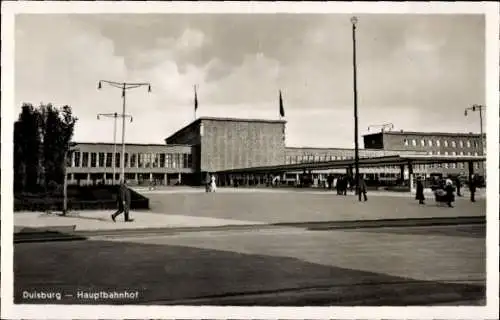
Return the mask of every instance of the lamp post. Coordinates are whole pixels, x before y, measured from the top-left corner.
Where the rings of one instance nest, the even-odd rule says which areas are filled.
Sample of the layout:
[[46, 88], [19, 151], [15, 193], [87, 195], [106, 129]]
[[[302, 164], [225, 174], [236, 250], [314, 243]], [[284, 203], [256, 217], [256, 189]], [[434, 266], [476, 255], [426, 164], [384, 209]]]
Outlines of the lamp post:
[[356, 51], [356, 27], [358, 20], [355, 16], [350, 19], [352, 26], [352, 34], [353, 56], [353, 83], [354, 105], [354, 131], [355, 139], [355, 182], [356, 190], [358, 194], [358, 200], [361, 201], [360, 183], [359, 174], [359, 155], [358, 132], [358, 122], [357, 89], [357, 74]]
[[390, 123], [383, 123], [385, 124], [375, 125], [370, 125], [367, 130], [370, 131], [371, 128], [375, 128], [377, 127], [381, 128], [381, 132], [385, 132], [386, 128], [389, 131], [394, 129], [394, 124]]
[[67, 148], [66, 152], [64, 154], [63, 165], [64, 163], [63, 173], [64, 171], [63, 190], [63, 207], [62, 214], [63, 216], [67, 214], [68, 210], [68, 205], [67, 207], [68, 201], [67, 192], [68, 184], [67, 173], [67, 169], [71, 164], [71, 160], [73, 153], [79, 150], [80, 149], [74, 148], [76, 147], [76, 143], [68, 141]]
[[148, 92], [151, 92], [151, 83], [129, 83], [123, 82], [121, 83], [112, 81], [104, 80], [100, 80], [98, 83], [98, 89], [101, 89], [103, 83], [107, 84], [113, 87], [121, 89], [122, 93], [122, 102], [123, 100], [121, 119], [122, 117], [122, 139], [121, 164], [121, 171], [120, 180], [123, 181], [125, 180], [125, 124], [126, 112], [125, 114], [126, 108], [126, 91], [132, 89], [138, 88], [144, 86], [148, 86]]
[[483, 105], [474, 104], [472, 106], [465, 109], [464, 114], [466, 116], [468, 116], [468, 111], [477, 112], [479, 112], [480, 120], [480, 149], [481, 147], [480, 155], [484, 155], [483, 135], [483, 109], [487, 108]]
[[130, 122], [134, 121], [131, 115], [125, 115], [119, 114], [115, 112], [116, 113], [101, 113], [97, 115], [97, 119], [100, 120], [100, 117], [110, 117], [114, 118], [113, 139], [113, 149], [112, 162], [113, 174], [112, 183], [113, 185], [116, 179], [116, 147], [117, 149], [116, 143], [116, 139], [117, 121], [118, 117], [130, 118]]

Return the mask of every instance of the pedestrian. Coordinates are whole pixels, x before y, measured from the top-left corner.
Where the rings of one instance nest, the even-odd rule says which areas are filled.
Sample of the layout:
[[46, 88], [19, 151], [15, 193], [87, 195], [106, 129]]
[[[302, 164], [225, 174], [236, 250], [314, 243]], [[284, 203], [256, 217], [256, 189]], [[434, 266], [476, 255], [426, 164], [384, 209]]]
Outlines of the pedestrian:
[[210, 186], [211, 192], [215, 192], [217, 188], [216, 181], [216, 179], [214, 175], [212, 175], [211, 178], [211, 184]]
[[475, 202], [476, 183], [477, 181], [476, 176], [473, 174], [470, 179], [469, 185], [470, 195], [471, 202]]
[[205, 179], [205, 188], [206, 192], [210, 192], [211, 191], [210, 188], [211, 179], [210, 181], [210, 175], [208, 172]]
[[425, 201], [424, 192], [424, 187], [420, 177], [417, 178], [416, 187], [416, 200], [420, 201], [419, 202], [419, 204], [425, 204], [424, 201]]
[[126, 180], [122, 180], [119, 187], [118, 192], [117, 199], [118, 209], [115, 213], [111, 215], [112, 220], [116, 223], [116, 217], [122, 213], [124, 213], [125, 222], [131, 222], [134, 220], [129, 217], [129, 212], [131, 201], [131, 196], [129, 188], [128, 188]]
[[460, 175], [458, 175], [455, 180], [456, 189], [457, 191], [457, 195], [458, 197], [462, 197], [461, 192], [461, 186]]
[[448, 178], [447, 180], [446, 178], [445, 184], [446, 200], [449, 207], [453, 207], [452, 203], [454, 202], [454, 189], [452, 180]]
[[359, 182], [359, 191], [363, 196], [364, 201], [366, 202], [368, 200], [367, 197], [367, 187], [366, 182], [363, 177], [360, 177]]

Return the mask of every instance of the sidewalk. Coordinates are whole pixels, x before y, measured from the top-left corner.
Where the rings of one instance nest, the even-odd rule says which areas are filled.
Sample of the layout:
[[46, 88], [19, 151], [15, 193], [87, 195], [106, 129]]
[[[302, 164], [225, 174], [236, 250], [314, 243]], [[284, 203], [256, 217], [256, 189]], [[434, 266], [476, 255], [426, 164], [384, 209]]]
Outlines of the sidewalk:
[[73, 212], [64, 217], [56, 214], [49, 214], [37, 212], [18, 212], [14, 213], [14, 232], [17, 233], [27, 229], [47, 230], [82, 231], [126, 230], [130, 229], [173, 228], [214, 227], [233, 225], [251, 225], [266, 224], [263, 222], [234, 220], [215, 218], [199, 217], [183, 215], [165, 214], [142, 211], [131, 211], [129, 216], [135, 220], [129, 223], [125, 223], [123, 215], [119, 216], [114, 223], [110, 216], [115, 211], [99, 210], [89, 211]]

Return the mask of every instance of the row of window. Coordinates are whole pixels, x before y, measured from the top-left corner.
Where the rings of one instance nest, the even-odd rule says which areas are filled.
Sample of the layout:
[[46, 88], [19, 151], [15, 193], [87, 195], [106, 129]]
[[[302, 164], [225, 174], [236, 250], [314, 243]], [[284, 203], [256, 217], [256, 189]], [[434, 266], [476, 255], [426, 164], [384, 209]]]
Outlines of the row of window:
[[347, 160], [354, 159], [354, 157], [352, 156], [344, 156], [322, 155], [296, 155], [294, 156], [286, 156], [286, 164], [304, 163], [317, 162], [329, 161], [338, 160]]
[[[464, 148], [465, 145], [468, 148], [475, 147], [473, 148], [478, 148], [480, 143], [476, 140], [472, 141], [467, 139], [464, 143], [464, 140], [458, 140], [458, 144], [459, 148]], [[425, 139], [421, 139], [420, 142], [420, 146], [423, 147], [427, 146], [432, 148], [435, 144], [436, 148], [441, 146], [441, 140], [435, 140], [430, 139], [426, 141]], [[455, 148], [457, 147], [457, 142], [453, 140], [449, 141], [447, 140], [443, 140], [443, 146], [446, 147], [452, 146], [450, 147]], [[417, 140], [415, 139], [404, 139], [404, 145], [408, 147], [411, 143], [411, 146], [416, 147], [417, 145]]]
[[[457, 156], [457, 154], [461, 156], [464, 156], [465, 154], [464, 152], [460, 152], [458, 153], [454, 151], [449, 153], [450, 152], [446, 152], [448, 151], [444, 152], [444, 155], [448, 155]], [[440, 151], [432, 152], [434, 151], [429, 151], [428, 154], [431, 155], [441, 155], [441, 153]], [[467, 152], [466, 156], [471, 156], [472, 154], [472, 152]], [[478, 156], [478, 152], [473, 152], [474, 156]]]
[[[129, 155], [129, 153], [125, 153], [125, 168], [192, 168], [192, 155], [183, 153], [133, 153]], [[113, 153], [95, 152], [74, 152], [71, 164], [72, 167], [87, 167], [94, 168], [98, 167], [113, 168]], [[114, 159], [116, 169], [121, 166], [121, 153], [116, 153]]]

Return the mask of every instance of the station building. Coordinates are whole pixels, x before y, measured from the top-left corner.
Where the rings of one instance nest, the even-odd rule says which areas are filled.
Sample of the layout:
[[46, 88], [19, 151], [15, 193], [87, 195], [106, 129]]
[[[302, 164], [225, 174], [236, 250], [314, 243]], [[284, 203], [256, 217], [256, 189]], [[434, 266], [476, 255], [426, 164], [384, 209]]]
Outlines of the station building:
[[[332, 148], [286, 147], [285, 120], [242, 119], [202, 117], [198, 119], [165, 138], [165, 144], [127, 144], [125, 156], [125, 176], [130, 184], [149, 184], [153, 182], [157, 184], [170, 185], [178, 184], [195, 185], [202, 183], [208, 173], [216, 173], [229, 170], [290, 164], [354, 159], [354, 149]], [[403, 131], [393, 132], [388, 131], [363, 136], [364, 148], [359, 150], [360, 157], [376, 157], [394, 155], [436, 154], [451, 155], [477, 155], [482, 153], [479, 134], [407, 132]], [[103, 182], [110, 184], [113, 180], [113, 162], [115, 162], [115, 181], [118, 180], [120, 169], [121, 144], [117, 145], [116, 153], [113, 158], [114, 146], [109, 143], [77, 143], [77, 151], [73, 154], [68, 171], [68, 182], [84, 184]], [[419, 165], [414, 168], [414, 174], [426, 177], [430, 175], [467, 174], [467, 167], [463, 163], [453, 164]], [[360, 172], [370, 179], [387, 180], [402, 179], [399, 166], [382, 166], [374, 168], [361, 168]], [[328, 174], [346, 174], [346, 169], [330, 169], [315, 172], [315, 178], [321, 180]], [[265, 183], [266, 176], [251, 177], [253, 184]], [[301, 172], [287, 172], [283, 178], [294, 180]], [[476, 164], [477, 174], [484, 175], [484, 165]], [[247, 176], [238, 178], [251, 179]]]

